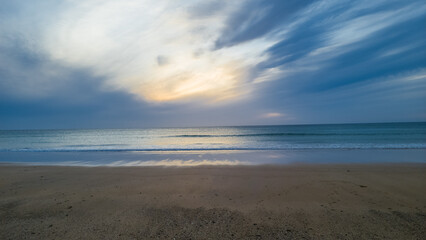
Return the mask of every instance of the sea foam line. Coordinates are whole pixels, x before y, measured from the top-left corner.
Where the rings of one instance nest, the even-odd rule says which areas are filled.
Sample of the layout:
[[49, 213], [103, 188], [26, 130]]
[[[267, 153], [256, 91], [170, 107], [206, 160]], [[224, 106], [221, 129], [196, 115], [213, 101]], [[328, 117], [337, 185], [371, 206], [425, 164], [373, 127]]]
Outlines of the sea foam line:
[[354, 146], [328, 145], [326, 146], [312, 146], [308, 147], [304, 146], [278, 147], [240, 147], [218, 148], [139, 148], [117, 149], [63, 149], [59, 148], [43, 149], [31, 149], [27, 148], [19, 149], [0, 149], [0, 152], [163, 152], [161, 151], [168, 152], [191, 151], [245, 151], [268, 150], [310, 150], [321, 149], [328, 150], [338, 149], [345, 150], [368, 149], [396, 149], [426, 149], [426, 144], [412, 144], [402, 145], [399, 144], [395, 145], [391, 145], [359, 146], [360, 145]]

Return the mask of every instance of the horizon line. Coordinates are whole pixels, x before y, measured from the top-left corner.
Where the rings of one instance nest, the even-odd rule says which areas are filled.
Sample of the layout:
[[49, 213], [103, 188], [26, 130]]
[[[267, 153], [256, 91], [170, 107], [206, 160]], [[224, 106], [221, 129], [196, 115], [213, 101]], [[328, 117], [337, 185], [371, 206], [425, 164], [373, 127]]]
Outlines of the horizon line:
[[211, 125], [199, 126], [181, 126], [159, 127], [147, 127], [117, 128], [112, 127], [98, 128], [94, 127], [94, 128], [87, 127], [79, 128], [32, 128], [24, 129], [26, 128], [16, 129], [0, 129], [0, 131], [14, 131], [47, 130], [98, 130], [102, 129], [107, 130], [130, 130], [135, 129], [133, 130], [144, 129], [156, 129], [179, 128], [219, 128], [242, 127], [262, 127], [285, 126], [304, 126], [327, 125], [351, 125], [351, 124], [355, 125], [360, 124], [358, 125], [367, 124], [392, 124], [415, 123], [426, 123], [426, 121], [405, 121], [397, 122], [394, 121], [390, 122], [353, 122], [331, 123], [310, 123], [288, 124], [264, 124], [242, 125], [229, 125], [215, 126]]

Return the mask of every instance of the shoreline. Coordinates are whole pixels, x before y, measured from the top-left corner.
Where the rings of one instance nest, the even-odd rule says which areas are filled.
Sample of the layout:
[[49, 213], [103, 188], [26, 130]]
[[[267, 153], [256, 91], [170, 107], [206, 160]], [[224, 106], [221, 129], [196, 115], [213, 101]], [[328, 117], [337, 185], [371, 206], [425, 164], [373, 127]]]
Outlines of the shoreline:
[[305, 164], [242, 166], [142, 167], [92, 167], [0, 165], [0, 239], [40, 238], [91, 239], [101, 238], [112, 239], [185, 239], [189, 238], [198, 239], [216, 238], [229, 239], [266, 239], [277, 238], [284, 239], [301, 238], [316, 239], [320, 238], [371, 239], [375, 238], [398, 239], [420, 239], [426, 232], [425, 222], [426, 218], [426, 165], [422, 163], [391, 163], [387, 164]]
[[316, 163], [294, 162], [282, 164], [267, 163], [263, 164], [235, 164], [229, 165], [225, 164], [221, 165], [219, 164], [211, 165], [207, 164], [193, 165], [58, 165], [50, 164], [42, 165], [29, 163], [5, 162], [0, 162], [0, 168], [4, 167], [31, 168], [55, 168], [94, 169], [112, 169], [116, 168], [129, 169], [189, 169], [193, 168], [198, 169], [209, 169], [214, 168], [221, 169], [256, 168], [276, 168], [280, 169], [303, 168], [309, 168], [346, 167], [387, 167], [395, 167], [399, 166], [406, 167], [426, 167], [426, 162], [362, 162], [356, 163], [350, 162], [332, 163], [322, 162]]
[[267, 164], [278, 165], [288, 165], [296, 163], [317, 164], [334, 164], [345, 163], [350, 164], [365, 163], [369, 164], [384, 163], [426, 163], [426, 149], [353, 149], [349, 150], [343, 149], [313, 149], [309, 150], [275, 150], [271, 151], [259, 150], [245, 151], [239, 150], [217, 151], [171, 152], [0, 152], [0, 163], [15, 163], [32, 165], [73, 166], [186, 166], [209, 165], [263, 165]]

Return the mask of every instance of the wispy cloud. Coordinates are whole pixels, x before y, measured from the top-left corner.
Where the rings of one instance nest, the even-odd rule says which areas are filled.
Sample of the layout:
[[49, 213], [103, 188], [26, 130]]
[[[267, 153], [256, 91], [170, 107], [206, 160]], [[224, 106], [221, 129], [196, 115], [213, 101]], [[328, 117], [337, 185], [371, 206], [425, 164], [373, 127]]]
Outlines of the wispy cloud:
[[[423, 93], [426, 49], [424, 39], [424, 24], [426, 17], [426, 7], [421, 0], [393, 1], [345, 0], [309, 1], [287, 0], [246, 0], [236, 1], [214, 0], [125, 0], [121, 1], [105, 0], [70, 1], [66, 0], [26, 1], [20, 0], [12, 1], [0, 0], [0, 101], [0, 116], [17, 114], [22, 119], [30, 119], [32, 108], [46, 113], [39, 122], [49, 119], [52, 109], [62, 113], [64, 105], [70, 116], [77, 112], [77, 104], [85, 112], [93, 111], [95, 104], [99, 109], [96, 119], [124, 121], [125, 116], [135, 122], [179, 121], [186, 124], [251, 124], [317, 121], [333, 122], [354, 120], [377, 121], [395, 116], [404, 116], [407, 120], [425, 119], [418, 113], [426, 101]], [[106, 113], [116, 117], [106, 118]], [[282, 117], [274, 113], [286, 113]], [[8, 121], [14, 122], [12, 115]]]
[[[183, 100], [194, 97], [215, 100], [233, 99], [251, 90], [246, 84], [250, 69], [265, 59], [264, 53], [273, 43], [261, 38], [234, 47], [213, 51], [214, 44], [230, 15], [240, 8], [244, 1], [232, 3], [225, 1], [202, 2], [190, 1], [181, 2], [171, 1], [103, 1], [101, 5], [98, 1], [86, 1], [63, 10], [44, 30], [44, 35], [40, 43], [51, 58], [65, 63], [72, 67], [89, 68], [97, 75], [106, 78], [108, 87], [120, 89], [136, 94], [149, 101], [168, 101]], [[207, 3], [219, 9], [216, 11], [198, 11], [205, 8]]]
[[[328, 1], [315, 3], [295, 1], [251, 1], [247, 0], [235, 2], [214, 0], [206, 1], [155, 1], [151, 0], [129, 1], [104, 1], [90, 0], [79, 3], [61, 2], [43, 10], [46, 4], [18, 5], [21, 9], [17, 14], [21, 18], [7, 17], [1, 28], [9, 35], [20, 36], [39, 54], [51, 61], [55, 61], [68, 67], [88, 69], [96, 76], [106, 79], [103, 87], [126, 91], [137, 95], [148, 101], [167, 102], [198, 98], [216, 101], [234, 99], [252, 92], [256, 83], [281, 79], [308, 71], [320, 69], [337, 57], [356, 48], [355, 44], [388, 27], [422, 15], [426, 8], [417, 1], [397, 9], [372, 10], [383, 8], [385, 2], [363, 2], [353, 3], [338, 1]], [[266, 64], [276, 65], [268, 68], [257, 67]], [[30, 21], [35, 22], [32, 30], [27, 25]], [[45, 14], [29, 14], [46, 10]], [[37, 80], [31, 83], [42, 85]]]

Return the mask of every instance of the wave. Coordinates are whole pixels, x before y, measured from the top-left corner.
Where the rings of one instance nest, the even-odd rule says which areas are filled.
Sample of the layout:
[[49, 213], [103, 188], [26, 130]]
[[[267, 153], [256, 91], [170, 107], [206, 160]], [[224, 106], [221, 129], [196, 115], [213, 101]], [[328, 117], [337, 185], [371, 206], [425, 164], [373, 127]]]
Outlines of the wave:
[[185, 134], [181, 135], [163, 136], [166, 137], [190, 138], [217, 137], [246, 137], [269, 136], [390, 136], [395, 135], [393, 136], [408, 135], [415, 135], [417, 134], [424, 135], [424, 133], [256, 133], [252, 134], [219, 134], [215, 135], [207, 134]]
[[104, 147], [121, 146], [126, 146], [126, 144], [74, 144], [72, 145], [66, 145], [66, 147]]
[[300, 146], [278, 147], [232, 147], [210, 148], [140, 148], [118, 149], [61, 149], [57, 148], [45, 149], [30, 149], [26, 148], [22, 149], [0, 149], [0, 152], [164, 152], [173, 152], [196, 151], [246, 151], [285, 150], [313, 150], [317, 149], [330, 150], [337, 149], [342, 150], [373, 149], [396, 149], [394, 150], [403, 149], [426, 149], [426, 144], [415, 144], [401, 145], [382, 145], [348, 146], [336, 145], [328, 146], [330, 145], [322, 146]]

